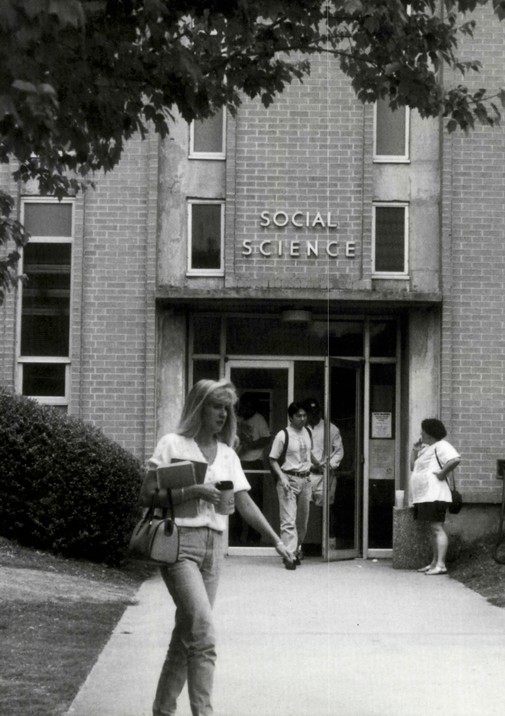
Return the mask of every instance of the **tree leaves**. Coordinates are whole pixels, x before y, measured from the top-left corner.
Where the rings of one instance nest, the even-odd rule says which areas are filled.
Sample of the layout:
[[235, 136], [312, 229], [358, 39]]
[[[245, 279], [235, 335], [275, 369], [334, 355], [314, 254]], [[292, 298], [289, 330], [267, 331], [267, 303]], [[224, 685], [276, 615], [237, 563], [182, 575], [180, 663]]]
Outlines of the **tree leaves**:
[[[290, 83], [309, 74], [312, 55], [332, 53], [348, 77], [359, 99], [367, 103], [388, 97], [392, 107], [407, 105], [418, 109], [422, 116], [444, 116], [448, 130], [472, 128], [477, 123], [492, 125], [499, 121], [504, 98], [499, 88], [491, 88], [491, 94], [470, 91], [462, 84], [446, 88], [442, 76], [454, 73], [462, 78], [481, 69], [477, 60], [457, 58], [459, 40], [473, 35], [476, 20], [469, 14], [487, 0], [443, 0], [444, 14], [440, 16], [438, 0], [321, 0], [152, 0], [3, 0], [0, 6], [0, 162], [16, 159], [15, 181], [38, 180], [41, 192], [60, 196], [79, 190], [91, 172], [112, 170], [120, 158], [125, 142], [135, 133], [145, 136], [151, 126], [163, 137], [169, 133], [174, 108], [188, 121], [209, 116], [224, 104], [233, 115], [244, 97], [259, 98], [266, 107]], [[497, 19], [505, 18], [505, 0], [490, 0]]]
[[20, 222], [9, 217], [14, 207], [14, 199], [5, 192], [0, 190], [0, 248], [9, 243], [14, 244], [14, 248], [9, 251], [0, 261], [0, 304], [4, 302], [6, 290], [17, 283], [18, 279], [16, 268], [20, 257], [20, 250], [27, 242], [29, 237]]

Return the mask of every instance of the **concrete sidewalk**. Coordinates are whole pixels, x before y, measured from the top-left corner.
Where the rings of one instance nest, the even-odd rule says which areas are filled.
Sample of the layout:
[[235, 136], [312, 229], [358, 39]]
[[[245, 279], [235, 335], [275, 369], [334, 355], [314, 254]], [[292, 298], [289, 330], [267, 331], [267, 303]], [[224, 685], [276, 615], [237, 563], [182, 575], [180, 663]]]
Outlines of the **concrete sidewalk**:
[[[219, 640], [214, 699], [215, 716], [463, 716], [501, 716], [505, 711], [505, 610], [487, 604], [485, 599], [446, 576], [428, 577], [413, 571], [393, 570], [389, 561], [372, 562], [359, 560], [326, 564], [318, 560], [308, 560], [294, 572], [285, 571], [276, 558], [227, 557], [215, 609]], [[150, 716], [153, 696], [173, 623], [174, 607], [158, 576], [140, 587], [137, 605], [128, 608], [67, 714], [74, 716]], [[185, 689], [180, 700], [177, 716], [191, 716]]]

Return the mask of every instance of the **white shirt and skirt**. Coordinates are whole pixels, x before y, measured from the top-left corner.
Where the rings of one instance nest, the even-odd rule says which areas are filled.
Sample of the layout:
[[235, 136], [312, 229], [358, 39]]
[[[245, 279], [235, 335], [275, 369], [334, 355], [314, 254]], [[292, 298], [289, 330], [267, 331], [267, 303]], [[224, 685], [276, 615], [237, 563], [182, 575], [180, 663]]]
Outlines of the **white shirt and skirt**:
[[423, 446], [418, 453], [411, 476], [411, 493], [414, 506], [416, 519], [432, 522], [444, 522], [446, 509], [452, 501], [451, 492], [446, 479], [440, 480], [435, 473], [440, 472], [449, 461], [461, 457], [455, 448], [446, 440], [440, 440], [433, 444]]

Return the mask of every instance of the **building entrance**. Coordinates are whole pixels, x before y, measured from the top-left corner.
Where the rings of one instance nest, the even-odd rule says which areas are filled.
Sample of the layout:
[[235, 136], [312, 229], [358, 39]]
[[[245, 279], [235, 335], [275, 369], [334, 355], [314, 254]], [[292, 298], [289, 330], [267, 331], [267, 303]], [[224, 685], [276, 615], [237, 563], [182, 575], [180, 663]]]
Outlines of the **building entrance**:
[[[392, 527], [395, 490], [400, 488], [400, 415], [401, 335], [400, 320], [394, 317], [331, 317], [324, 320], [316, 316], [302, 324], [289, 322], [280, 314], [220, 314], [194, 313], [190, 319], [189, 352], [189, 384], [203, 378], [227, 378], [234, 383], [240, 396], [252, 396], [258, 418], [253, 421], [271, 438], [288, 424], [287, 407], [290, 402], [314, 398], [323, 409], [323, 415], [340, 430], [345, 454], [335, 473], [336, 481], [327, 480], [322, 506], [311, 504], [309, 527], [305, 542], [308, 553], [330, 560], [355, 557], [389, 557], [392, 552]], [[267, 460], [268, 444], [268, 440], [256, 444], [254, 452], [241, 456], [252, 487], [252, 496], [277, 531], [279, 527], [277, 494]], [[266, 554], [273, 548], [241, 522], [237, 514], [230, 519], [229, 551]], [[330, 437], [326, 435], [326, 456], [329, 452]]]
[[[272, 437], [287, 424], [287, 406], [291, 401], [315, 398], [325, 409], [324, 414], [331, 418], [325, 422], [324, 441], [324, 455], [331, 456], [330, 422], [340, 430], [345, 455], [336, 470], [332, 470], [327, 463], [323, 488], [323, 505], [311, 504], [309, 526], [306, 542], [306, 551], [329, 560], [352, 558], [360, 554], [361, 514], [361, 469], [362, 465], [361, 412], [361, 362], [332, 359], [321, 361], [256, 361], [230, 360], [227, 364], [227, 376], [235, 385], [242, 402], [254, 406], [247, 415], [256, 415], [245, 420], [239, 417], [239, 434], [247, 435], [247, 426], [240, 428], [240, 424], [245, 422], [251, 426], [249, 437], [257, 447], [251, 451], [239, 446], [239, 451], [247, 477], [251, 485], [251, 495], [275, 529], [279, 530], [279, 510], [274, 481], [268, 466], [268, 454]], [[264, 549], [269, 546], [236, 514], [229, 519], [229, 543], [230, 553]], [[260, 433], [271, 436], [262, 440]]]

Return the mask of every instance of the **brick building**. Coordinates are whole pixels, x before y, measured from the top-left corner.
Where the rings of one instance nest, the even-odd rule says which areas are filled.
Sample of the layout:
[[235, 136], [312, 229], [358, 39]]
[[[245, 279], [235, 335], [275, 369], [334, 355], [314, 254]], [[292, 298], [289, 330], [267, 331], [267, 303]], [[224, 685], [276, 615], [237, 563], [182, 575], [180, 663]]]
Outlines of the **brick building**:
[[[505, 458], [502, 443], [505, 380], [502, 282], [505, 268], [504, 221], [504, 128], [478, 128], [468, 136], [444, 134], [440, 121], [420, 119], [417, 113], [358, 104], [346, 79], [328, 59], [315, 60], [310, 78], [292, 86], [268, 109], [248, 100], [235, 119], [221, 114], [206, 122], [176, 122], [169, 140], [131, 140], [117, 170], [97, 180], [97, 189], [59, 203], [37, 195], [36, 187], [12, 187], [8, 168], [1, 167], [1, 185], [18, 194], [19, 213], [33, 236], [24, 254], [24, 270], [32, 280], [1, 308], [0, 381], [93, 423], [142, 459], [150, 453], [158, 436], [174, 427], [187, 389], [198, 378], [228, 376], [241, 392], [254, 392], [273, 432], [284, 426], [289, 401], [316, 396], [341, 432], [345, 449], [334, 507], [312, 510], [308, 539], [315, 553], [335, 557], [391, 555], [394, 490], [408, 490], [408, 455], [423, 417], [438, 416], [447, 424], [450, 439], [464, 457], [456, 476], [467, 505], [450, 527], [469, 538], [495, 527], [502, 483], [497, 479], [497, 461]], [[478, 34], [468, 45], [469, 56], [481, 59], [485, 69], [476, 86], [499, 86], [504, 46], [503, 27], [480, 8]], [[270, 520], [277, 522], [276, 496], [268, 475], [251, 476], [263, 485], [262, 506]], [[334, 541], [328, 541], [331, 512], [337, 527]], [[231, 549], [269, 550], [232, 542]]]

